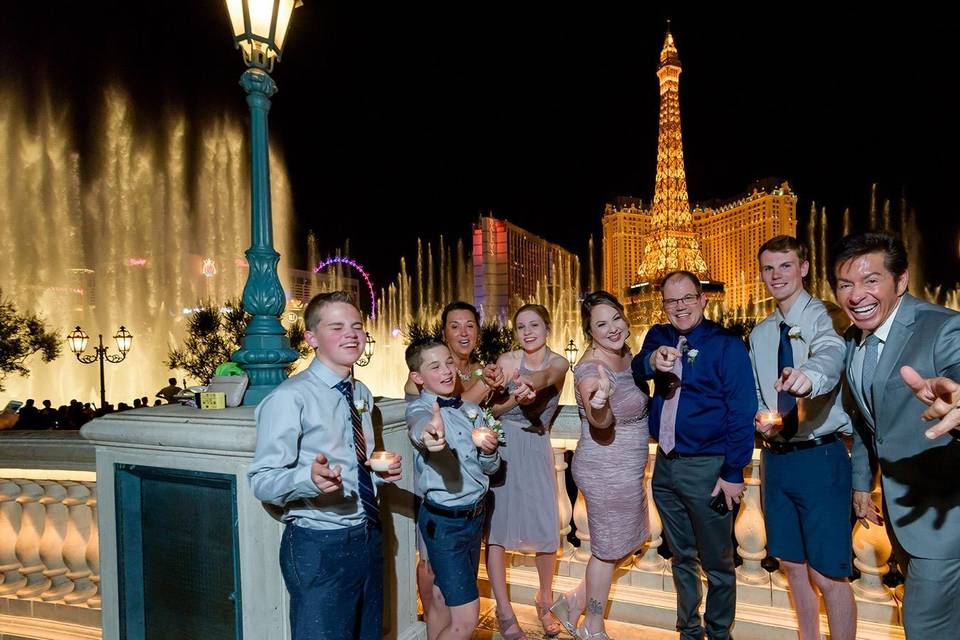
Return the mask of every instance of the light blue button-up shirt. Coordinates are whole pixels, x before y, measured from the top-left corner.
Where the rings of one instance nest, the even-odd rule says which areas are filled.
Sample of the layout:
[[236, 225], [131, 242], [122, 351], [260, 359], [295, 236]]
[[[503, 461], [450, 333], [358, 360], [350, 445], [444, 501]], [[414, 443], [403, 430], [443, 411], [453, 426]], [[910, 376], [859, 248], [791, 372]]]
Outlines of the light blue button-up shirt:
[[810, 395], [798, 399], [799, 424], [797, 433], [791, 440], [806, 440], [834, 433], [850, 434], [852, 430], [850, 418], [843, 409], [840, 394], [840, 381], [844, 370], [845, 343], [836, 330], [824, 303], [803, 290], [785, 317], [777, 310], [757, 325], [749, 336], [751, 360], [760, 408], [765, 411], [777, 411], [778, 395], [774, 386], [780, 375], [778, 368], [778, 353], [780, 337], [780, 322], [786, 322], [799, 336], [790, 339], [794, 366], [806, 374], [812, 384]]
[[[415, 446], [414, 458], [416, 471], [417, 495], [424, 496], [430, 503], [447, 508], [465, 507], [478, 503], [485, 495], [489, 486], [489, 475], [496, 472], [501, 462], [499, 450], [490, 455], [483, 455], [472, 441], [473, 422], [466, 413], [473, 410], [480, 416], [481, 408], [474, 403], [465, 400], [460, 408], [444, 407], [440, 409], [444, 424], [444, 431], [447, 447], [440, 452], [428, 452], [422, 443], [424, 429], [432, 417], [432, 405], [437, 399], [436, 395], [423, 391], [418, 398], [407, 403], [406, 416], [410, 438]], [[478, 416], [476, 424], [481, 424]]]
[[[335, 387], [343, 379], [315, 358], [306, 370], [284, 381], [262, 400], [256, 409], [257, 437], [256, 451], [248, 472], [248, 478], [257, 500], [284, 507], [283, 522], [308, 528], [319, 529], [345, 528], [363, 523], [365, 518], [358, 492], [358, 462], [355, 449], [351, 413], [345, 397]], [[334, 493], [322, 494], [310, 477], [311, 467], [318, 453], [323, 453], [331, 466], [341, 465], [342, 488]], [[371, 415], [374, 397], [362, 382], [353, 380], [355, 402], [363, 401], [364, 409], [360, 412], [368, 458], [374, 448], [374, 433]], [[382, 481], [373, 473], [374, 491]]]

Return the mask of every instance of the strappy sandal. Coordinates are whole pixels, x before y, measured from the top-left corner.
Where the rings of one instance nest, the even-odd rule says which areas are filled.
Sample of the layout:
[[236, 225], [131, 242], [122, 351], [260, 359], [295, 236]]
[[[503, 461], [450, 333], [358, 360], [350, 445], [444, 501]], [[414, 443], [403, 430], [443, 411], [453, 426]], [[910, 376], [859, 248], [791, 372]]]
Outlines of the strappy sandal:
[[571, 608], [566, 594], [561, 594], [549, 609], [549, 612], [553, 614], [568, 633], [575, 638], [579, 638], [576, 622], [581, 615], [582, 611], [576, 615], [576, 619], [571, 619]]
[[[496, 619], [499, 633], [504, 640], [528, 640], [527, 636], [520, 626], [515, 615], [509, 618], [501, 618], [496, 614]], [[513, 627], [516, 627], [516, 631], [510, 632], [509, 633], [505, 630]]]
[[576, 637], [581, 640], [611, 640], [607, 633], [603, 630], [595, 632], [590, 632], [585, 626], [578, 627], [576, 631]]
[[538, 618], [543, 628], [545, 636], [553, 638], [558, 635], [562, 629], [561, 625], [553, 614], [550, 607], [543, 605], [535, 599], [535, 605]]

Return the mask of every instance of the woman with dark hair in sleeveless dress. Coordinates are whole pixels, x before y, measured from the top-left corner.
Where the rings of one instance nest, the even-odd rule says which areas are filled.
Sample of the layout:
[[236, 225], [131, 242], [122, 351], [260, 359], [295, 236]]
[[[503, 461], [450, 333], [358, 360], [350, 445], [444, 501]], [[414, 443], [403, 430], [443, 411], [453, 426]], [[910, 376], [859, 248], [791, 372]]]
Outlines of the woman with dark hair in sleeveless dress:
[[560, 534], [555, 464], [550, 439], [550, 431], [569, 364], [565, 358], [551, 351], [546, 344], [550, 329], [550, 316], [542, 305], [528, 304], [520, 308], [514, 316], [515, 337], [521, 348], [501, 355], [497, 363], [508, 383], [504, 392], [494, 397], [493, 413], [501, 420], [505, 442], [500, 448], [501, 467], [490, 483], [491, 506], [488, 517], [486, 569], [496, 604], [496, 617], [501, 636], [506, 640], [520, 640], [526, 637], [518, 624], [507, 593], [505, 554], [507, 549], [534, 554], [539, 578], [539, 588], [535, 596], [537, 614], [546, 636], [558, 635], [562, 628], [549, 610]]
[[[573, 478], [586, 500], [591, 542], [591, 554], [584, 579], [575, 589], [559, 598], [551, 608], [565, 628], [575, 637], [584, 640], [607, 639], [603, 617], [615, 569], [624, 558], [632, 555], [649, 537], [649, 525], [644, 478], [649, 438], [647, 418], [649, 396], [634, 384], [630, 366], [632, 355], [625, 343], [629, 333], [622, 305], [609, 292], [597, 291], [586, 296], [581, 307], [583, 329], [590, 344], [574, 371], [576, 396], [581, 420], [581, 433], [571, 466]], [[582, 626], [576, 626], [585, 610], [586, 614]]]

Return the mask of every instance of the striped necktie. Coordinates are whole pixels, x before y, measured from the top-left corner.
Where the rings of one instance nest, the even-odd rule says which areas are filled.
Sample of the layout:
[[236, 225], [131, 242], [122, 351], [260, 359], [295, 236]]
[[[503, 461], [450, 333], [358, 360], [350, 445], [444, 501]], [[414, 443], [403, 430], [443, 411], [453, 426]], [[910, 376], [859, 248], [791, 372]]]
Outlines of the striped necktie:
[[365, 438], [359, 411], [354, 404], [353, 389], [349, 380], [345, 379], [337, 384], [336, 388], [345, 397], [350, 412], [354, 438], [354, 442], [358, 463], [358, 481], [360, 499], [366, 516], [372, 524], [380, 524], [378, 503], [374, 492], [370, 469], [365, 464], [367, 459]]

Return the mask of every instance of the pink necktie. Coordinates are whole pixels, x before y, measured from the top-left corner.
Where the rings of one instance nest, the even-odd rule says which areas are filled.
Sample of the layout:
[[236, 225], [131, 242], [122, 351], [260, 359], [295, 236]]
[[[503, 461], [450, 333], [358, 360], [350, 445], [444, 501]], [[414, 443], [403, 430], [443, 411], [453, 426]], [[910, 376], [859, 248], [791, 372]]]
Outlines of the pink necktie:
[[664, 453], [669, 453], [675, 448], [675, 424], [681, 389], [683, 352], [683, 348], [687, 341], [685, 336], [680, 336], [676, 347], [681, 356], [676, 359], [672, 372], [667, 374], [670, 386], [665, 399], [661, 414], [660, 422], [659, 445]]

